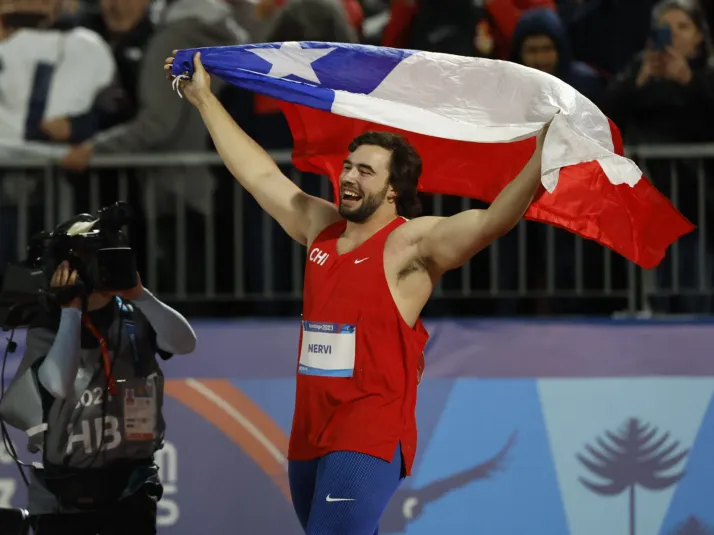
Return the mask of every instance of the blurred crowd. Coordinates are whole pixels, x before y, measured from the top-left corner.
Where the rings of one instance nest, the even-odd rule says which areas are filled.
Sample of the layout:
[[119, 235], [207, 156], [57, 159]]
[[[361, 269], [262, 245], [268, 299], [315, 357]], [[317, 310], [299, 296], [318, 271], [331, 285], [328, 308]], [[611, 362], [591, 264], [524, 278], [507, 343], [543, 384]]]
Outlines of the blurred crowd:
[[[303, 40], [365, 43], [511, 61], [553, 74], [586, 95], [619, 125], [627, 145], [662, 143], [673, 144], [714, 142], [714, 61], [710, 23], [714, 9], [704, 0], [65, 0], [0, 0], [0, 155], [53, 154], [60, 158], [62, 169], [73, 177], [76, 206], [86, 211], [89, 202], [85, 171], [93, 155], [210, 151], [208, 136], [196, 111], [174, 94], [161, 69], [165, 57], [174, 49], [262, 42]], [[177, 204], [185, 205], [188, 255], [200, 254], [207, 217], [212, 217], [218, 230], [230, 225], [230, 179], [222, 168], [191, 167], [189, 180], [176, 180], [177, 169], [154, 170], [151, 192], [137, 174], [131, 174], [130, 199], [146, 222], [148, 197], [165, 266], [161, 279], [170, 288], [173, 282]], [[292, 137], [275, 101], [217, 82], [215, 89], [231, 114], [254, 139], [267, 149], [291, 148]], [[19, 199], [28, 207], [31, 231], [41, 224], [41, 175], [31, 171], [3, 170], [0, 161], [0, 266], [15, 258]], [[698, 185], [696, 164], [658, 160], [646, 171], [663, 192], [675, 196], [670, 187], [672, 166], [676, 166], [680, 185], [675, 197], [682, 211], [696, 223], [713, 212], [709, 180], [703, 193]], [[245, 212], [254, 232], [245, 236], [246, 246], [261, 247], [259, 207], [250, 204]], [[695, 271], [700, 251], [695, 237], [683, 246], [690, 282], [703, 276]], [[262, 288], [265, 267], [258, 263], [247, 268], [247, 288]], [[565, 240], [556, 268], [572, 272], [572, 243]], [[202, 291], [203, 268], [192, 268], [188, 276], [189, 291]], [[277, 237], [273, 262], [280, 266], [280, 248], [289, 247]], [[139, 248], [147, 248], [141, 224], [135, 236]], [[699, 214], [701, 193], [706, 194], [706, 214]], [[504, 240], [504, 251], [517, 247]], [[104, 195], [101, 202], [117, 200]], [[286, 278], [277, 271], [275, 281]], [[711, 284], [711, 261], [707, 275]]]

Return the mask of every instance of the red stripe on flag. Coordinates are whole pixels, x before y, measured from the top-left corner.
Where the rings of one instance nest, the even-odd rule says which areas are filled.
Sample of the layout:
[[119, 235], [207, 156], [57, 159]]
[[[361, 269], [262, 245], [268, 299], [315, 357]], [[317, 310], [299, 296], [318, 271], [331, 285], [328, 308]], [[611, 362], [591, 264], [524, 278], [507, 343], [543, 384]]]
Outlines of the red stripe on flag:
[[621, 133], [619, 129], [612, 120], [608, 118], [608, 123], [609, 121], [611, 135], [613, 143], [614, 149], [615, 154], [622, 156], [624, 155], [624, 145]]
[[[492, 202], [498, 194], [520, 171], [531, 156], [535, 146], [535, 139], [509, 143], [475, 143], [449, 140], [408, 132], [281, 101], [281, 106], [290, 126], [294, 140], [293, 161], [302, 171], [328, 175], [337, 194], [339, 177], [349, 142], [360, 133], [371, 130], [398, 132], [408, 138], [423, 159], [423, 171], [418, 188], [425, 193], [463, 196]], [[633, 188], [627, 185], [613, 186], [597, 162], [589, 162], [561, 169], [558, 186], [552, 195], [542, 190], [526, 213], [525, 218], [558, 226], [608, 247], [645, 268], [650, 269], [659, 264], [672, 242], [695, 228], [645, 177]], [[623, 154], [622, 140], [617, 126], [610, 122], [616, 153]]]

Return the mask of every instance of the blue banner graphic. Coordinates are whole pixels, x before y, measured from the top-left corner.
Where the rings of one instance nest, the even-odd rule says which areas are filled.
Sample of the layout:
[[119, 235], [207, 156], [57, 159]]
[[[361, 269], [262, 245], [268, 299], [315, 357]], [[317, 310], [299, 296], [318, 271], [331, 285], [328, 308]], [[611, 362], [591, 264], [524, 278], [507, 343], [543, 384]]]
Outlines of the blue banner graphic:
[[[425, 375], [419, 388], [418, 422], [420, 440], [413, 475], [404, 482], [385, 513], [380, 533], [420, 535], [477, 533], [565, 535], [704, 535], [714, 531], [714, 323], [514, 322], [442, 320], [426, 324], [432, 338], [427, 346]], [[167, 444], [157, 457], [166, 491], [159, 507], [160, 532], [169, 535], [235, 532], [301, 534], [290, 503], [286, 458], [295, 392], [299, 321], [194, 322], [200, 345], [195, 353], [165, 362]], [[11, 459], [0, 445], [0, 507], [23, 507], [27, 493]], [[25, 334], [18, 333], [19, 351], [8, 360], [6, 384], [20, 360]], [[20, 457], [31, 462], [23, 436], [12, 432]]]

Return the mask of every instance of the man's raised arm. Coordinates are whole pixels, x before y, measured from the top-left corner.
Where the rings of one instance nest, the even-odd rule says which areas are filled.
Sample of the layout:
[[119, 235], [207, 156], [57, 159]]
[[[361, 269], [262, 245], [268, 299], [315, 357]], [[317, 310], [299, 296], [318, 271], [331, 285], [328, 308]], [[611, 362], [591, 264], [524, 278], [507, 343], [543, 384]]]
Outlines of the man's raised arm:
[[[329, 202], [306, 194], [284, 175], [270, 156], [237, 125], [210, 89], [210, 77], [200, 62], [200, 52], [194, 56], [195, 71], [190, 80], [181, 80], [179, 87], [185, 96], [199, 111], [217, 150], [227, 168], [238, 181], [256, 200], [263, 209], [276, 220], [289, 235], [304, 246], [325, 226], [337, 217], [336, 208]], [[164, 68], [170, 73], [174, 57], [168, 57]]]
[[522, 217], [530, 205], [541, 183], [541, 157], [543, 143], [548, 125], [538, 134], [536, 150], [530, 160], [516, 178], [509, 183], [499, 194], [487, 210], [469, 210], [444, 218], [433, 218], [431, 222], [423, 228], [417, 242], [418, 254], [433, 276], [438, 277], [446, 271], [460, 267], [474, 255], [513, 228]]

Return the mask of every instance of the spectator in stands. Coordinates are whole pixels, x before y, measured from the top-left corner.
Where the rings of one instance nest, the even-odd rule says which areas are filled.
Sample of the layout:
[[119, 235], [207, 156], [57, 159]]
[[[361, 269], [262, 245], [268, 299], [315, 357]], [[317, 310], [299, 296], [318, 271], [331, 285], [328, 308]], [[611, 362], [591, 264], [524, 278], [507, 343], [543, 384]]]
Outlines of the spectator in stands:
[[[422, 50], [445, 52], [447, 47], [454, 50], [459, 49], [470, 50], [466, 55], [473, 55], [470, 44], [475, 45], [477, 55], [505, 59], [509, 56], [511, 39], [517, 23], [522, 14], [529, 10], [539, 8], [556, 9], [555, 0], [485, 0], [481, 3], [470, 0], [451, 0], [447, 3], [443, 0], [392, 0], [391, 17], [385, 29], [383, 40], [384, 46], [404, 47], [408, 46]], [[486, 33], [493, 42], [485, 48], [475, 43], [480, 34], [482, 41]], [[448, 41], [469, 42], [467, 46], [458, 46]], [[488, 22], [488, 31], [481, 23]], [[437, 44], [444, 40], [447, 44]]]
[[[524, 13], [518, 22], [513, 34], [511, 60], [517, 63], [546, 72], [564, 81], [594, 102], [598, 102], [606, 86], [604, 78], [592, 68], [574, 59], [567, 31], [559, 15], [551, 9], [534, 9]], [[554, 232], [554, 246], [556, 251], [554, 268], [560, 288], [574, 289], [575, 281], [575, 236], [560, 229], [547, 229], [543, 226], [529, 226], [529, 243], [539, 244], [529, 256], [529, 264], [545, 264], [546, 258], [537, 256], [547, 249], [547, 232]], [[517, 235], [512, 232], [501, 240], [502, 254], [513, 257], [512, 261], [506, 261], [503, 265], [517, 266]], [[502, 274], [503, 279], [510, 280], [510, 289], [514, 289], [518, 271], [512, 268]], [[545, 284], [546, 270], [539, 270], [540, 283]]]
[[81, 29], [62, 31], [52, 28], [57, 16], [58, 0], [0, 0], [0, 6], [5, 34], [2, 46], [4, 73], [0, 85], [2, 113], [0, 117], [0, 138], [7, 142], [11, 139], [18, 141], [69, 142], [84, 141], [96, 131], [96, 120], [90, 114], [90, 109], [98, 95], [110, 85], [116, 71], [113, 59], [105, 42], [94, 32]]
[[261, 8], [263, 0], [224, 0], [231, 8], [234, 18], [249, 34], [252, 42], [264, 42], [269, 19]]
[[559, 78], [573, 87], [594, 102], [598, 102], [605, 87], [605, 80], [595, 70], [573, 58], [571, 46], [565, 27], [557, 13], [549, 9], [539, 9], [526, 12], [520, 19], [513, 34], [511, 60], [518, 63], [546, 72]]
[[493, 30], [497, 57], [505, 59], [509, 56], [511, 49], [511, 43], [514, 38], [514, 33], [521, 18], [528, 11], [536, 9], [547, 9], [554, 11], [556, 7], [556, 0], [485, 0], [485, 4], [489, 15], [493, 23]]
[[652, 9], [658, 0], [560, 0], [558, 8], [569, 31], [575, 57], [602, 72], [608, 78], [625, 68], [635, 54], [639, 52], [646, 42], [649, 29], [649, 20]]
[[[692, 3], [679, 0], [665, 0], [654, 8], [652, 19], [653, 28], [664, 27], [669, 28], [670, 44], [657, 38], [650, 42], [642, 53], [610, 84], [602, 108], [622, 128], [626, 144], [681, 143], [711, 142], [714, 138], [711, 127], [714, 117], [714, 58], [711, 53], [710, 36], [706, 22], [702, 14]], [[649, 177], [661, 191], [677, 199], [678, 209], [694, 222], [709, 228], [714, 224], [714, 192], [711, 166], [705, 167], [707, 178], [701, 186], [705, 189], [706, 210], [703, 215], [699, 210], [699, 169], [695, 162], [686, 160], [676, 162], [660, 159], [646, 161], [646, 171]], [[681, 238], [678, 243], [679, 258], [668, 257], [657, 272], [658, 284], [669, 289], [677, 282], [684, 288], [693, 289], [702, 275], [711, 282], [714, 264], [710, 231], [706, 252], [708, 264], [707, 273], [699, 274], [698, 230]], [[702, 312], [703, 300], [697, 298], [655, 303], [655, 307], [669, 311]], [[679, 262], [679, 281], [673, 281], [672, 261]], [[678, 176], [673, 191], [670, 177], [674, 170]]]
[[[85, 29], [63, 31], [53, 28], [58, 12], [59, 4], [57, 0], [0, 0], [0, 17], [3, 30], [0, 39], [0, 154], [27, 154], [52, 155], [51, 143], [82, 142], [95, 133], [97, 124], [92, 108], [99, 95], [111, 85], [116, 69], [110, 49], [96, 33]], [[43, 221], [41, 205], [40, 177], [32, 173], [14, 172], [0, 177], [0, 266], [16, 258], [19, 210], [29, 210], [27, 233], [39, 231], [44, 225], [54, 223]], [[58, 191], [62, 191], [68, 187], [63, 180]]]
[[349, 42], [358, 42], [358, 29], [361, 24], [361, 10], [357, 2], [334, 0], [291, 0], [283, 1], [277, 0], [277, 6], [266, 37], [268, 42], [299, 40]]
[[[173, 49], [242, 44], [250, 39], [247, 33], [235, 20], [232, 5], [220, 0], [174, 0], [166, 9], [146, 50], [139, 74], [138, 92], [140, 107], [133, 120], [97, 135], [85, 143], [75, 146], [62, 163], [68, 169], [84, 170], [93, 154], [164, 152], [201, 152], [205, 150], [207, 134], [199, 114], [190, 104], [179, 98], [165, 82], [161, 69], [155, 69]], [[147, 174], [145, 194], [147, 217], [158, 225], [157, 243], [159, 258], [159, 292], [176, 292], [176, 236], [178, 220], [177, 201], [186, 207], [186, 239], [187, 255], [196, 260], [188, 272], [189, 291], [195, 292], [204, 291], [205, 269], [204, 255], [206, 218], [213, 217], [213, 197], [215, 181], [208, 167], [200, 166], [189, 169], [162, 169]]]
[[610, 85], [603, 102], [603, 110], [622, 128], [626, 143], [706, 142], [712, 140], [711, 122], [714, 112], [714, 68], [709, 42], [710, 38], [705, 21], [700, 12], [689, 3], [682, 0], [665, 0], [654, 9], [653, 16], [653, 27], [665, 25], [671, 29], [671, 45], [658, 50], [656, 43], [650, 43]]
[[[414, 16], [407, 46], [419, 50], [468, 56], [490, 57], [494, 54], [495, 43], [487, 17], [487, 12], [485, 8], [474, 4], [471, 0], [457, 0], [444, 4], [443, 0], [420, 0], [418, 10]], [[489, 38], [483, 44], [484, 36]]]
[[[306, 20], [305, 24], [316, 29], [320, 27], [319, 20], [330, 16], [334, 22], [334, 6], [330, 5], [341, 3], [347, 16], [348, 23], [357, 35], [361, 35], [361, 28], [363, 20], [363, 10], [358, 0], [332, 0], [313, 3], [300, 0], [259, 0], [257, 8], [260, 19], [267, 20], [278, 18], [282, 18], [284, 23], [286, 17], [280, 13], [285, 10], [289, 11], [287, 19], [295, 21], [301, 12]], [[267, 36], [266, 41], [273, 41], [273, 37]], [[330, 28], [326, 26], [325, 31], [329, 32]], [[350, 41], [335, 41], [339, 42], [352, 42]]]
[[100, 129], [104, 130], [134, 118], [138, 109], [138, 82], [140, 69], [146, 48], [155, 28], [150, 16], [149, 7], [151, 0], [99, 0], [100, 11], [86, 10], [75, 17], [73, 23], [90, 29], [102, 36], [112, 49], [118, 69], [118, 83], [112, 95], [108, 95], [112, 100], [111, 104], [104, 107], [108, 112], [100, 115]]

